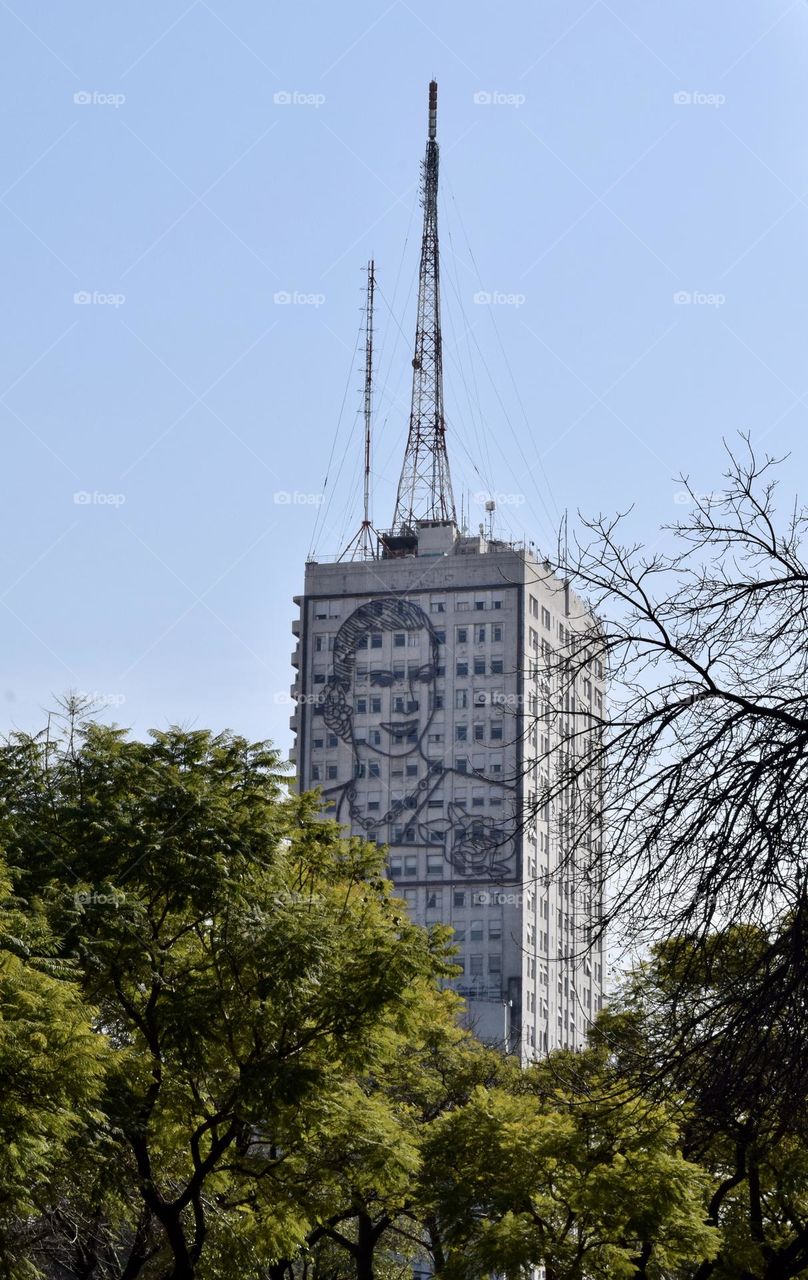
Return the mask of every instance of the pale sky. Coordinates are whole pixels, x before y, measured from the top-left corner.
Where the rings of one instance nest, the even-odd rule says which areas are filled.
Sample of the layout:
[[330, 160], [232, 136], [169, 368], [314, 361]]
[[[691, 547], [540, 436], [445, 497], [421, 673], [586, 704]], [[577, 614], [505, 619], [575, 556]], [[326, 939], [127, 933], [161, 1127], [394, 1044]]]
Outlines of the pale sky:
[[[723, 439], [747, 429], [759, 450], [788, 455], [783, 506], [806, 484], [808, 153], [808, 3], [566, 0], [495, 7], [475, 0], [342, 5], [170, 0], [126, 6], [4, 4], [0, 9], [4, 138], [0, 215], [5, 253], [0, 386], [3, 432], [0, 586], [3, 613], [2, 728], [37, 728], [55, 697], [71, 688], [99, 694], [110, 717], [140, 733], [175, 722], [272, 738], [287, 750], [293, 602], [319, 515], [318, 552], [338, 553], [359, 519], [361, 366], [354, 358], [366, 260], [374, 256], [379, 284], [375, 519], [389, 523], [406, 432], [420, 219], [416, 188], [426, 129], [426, 82], [438, 78], [447, 421], [455, 491], [470, 493], [474, 525], [486, 491], [498, 495], [500, 528], [552, 547], [560, 512], [628, 509], [632, 536], [647, 541], [680, 513], [678, 471], [704, 493], [719, 487]], [[320, 503], [331, 449], [331, 506]]]

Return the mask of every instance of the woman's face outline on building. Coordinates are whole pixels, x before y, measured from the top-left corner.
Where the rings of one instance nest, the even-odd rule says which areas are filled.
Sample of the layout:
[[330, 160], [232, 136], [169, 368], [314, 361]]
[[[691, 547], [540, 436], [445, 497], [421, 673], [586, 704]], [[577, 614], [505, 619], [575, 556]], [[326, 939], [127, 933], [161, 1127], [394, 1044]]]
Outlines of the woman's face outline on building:
[[[334, 713], [341, 724], [334, 726], [342, 739], [350, 743], [355, 758], [367, 753], [394, 758], [403, 758], [419, 752], [425, 756], [425, 739], [434, 716], [439, 641], [429, 618], [420, 607], [407, 600], [389, 599], [376, 603], [371, 611], [367, 605], [360, 606], [344, 621], [336, 638], [333, 669], [330, 684], [334, 692]], [[356, 664], [379, 650], [385, 642], [374, 644], [371, 637], [380, 633], [391, 638], [385, 647], [392, 656], [399, 648], [392, 643], [393, 634], [404, 635], [411, 641], [413, 634], [419, 635], [419, 644], [405, 643], [400, 655], [408, 654], [407, 670], [391, 656], [388, 667], [368, 671], [359, 685]], [[357, 706], [360, 699], [365, 700], [369, 714], [368, 723], [357, 730]], [[372, 700], [379, 698], [380, 710], [371, 712]], [[370, 741], [371, 734], [378, 734], [380, 742]]]
[[[352, 718], [351, 736], [354, 754], [366, 750], [378, 755], [394, 758], [402, 758], [423, 750], [423, 744], [435, 714], [434, 698], [437, 670], [434, 658], [435, 641], [431, 626], [426, 618], [422, 627], [402, 627], [408, 636], [415, 632], [424, 633], [419, 651], [422, 656], [425, 648], [429, 656], [427, 661], [420, 662], [416, 670], [405, 675], [406, 694], [393, 691], [398, 682], [392, 669], [386, 668], [368, 672], [368, 703], [373, 695], [382, 697], [382, 711], [378, 718], [369, 723], [369, 730], [377, 729], [381, 734], [381, 743], [375, 744], [367, 738], [357, 741], [356, 726]], [[357, 648], [354, 652], [349, 695], [355, 707], [356, 698], [365, 695], [365, 690], [357, 687], [356, 668], [356, 655], [365, 650]], [[408, 700], [404, 711], [394, 709], [394, 698], [403, 696]]]

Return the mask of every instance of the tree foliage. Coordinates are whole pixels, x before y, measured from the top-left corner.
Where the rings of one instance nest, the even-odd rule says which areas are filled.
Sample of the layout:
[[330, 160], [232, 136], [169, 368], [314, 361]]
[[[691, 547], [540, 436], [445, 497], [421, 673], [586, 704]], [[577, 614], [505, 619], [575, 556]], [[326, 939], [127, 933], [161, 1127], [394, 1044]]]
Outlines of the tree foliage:
[[357, 1105], [355, 1078], [380, 1071], [445, 967], [446, 938], [414, 927], [380, 875], [382, 856], [372, 845], [341, 839], [336, 825], [318, 820], [316, 800], [283, 795], [276, 753], [233, 736], [173, 730], [139, 744], [117, 729], [72, 723], [64, 739], [17, 737], [0, 754], [0, 783], [5, 798], [0, 833], [25, 895], [38, 895], [64, 954], [76, 957], [84, 999], [98, 1011], [98, 1030], [114, 1053], [100, 1102], [105, 1118], [77, 1186], [46, 1219], [42, 1250], [61, 1240], [60, 1265], [73, 1275], [170, 1277], [246, 1274], [301, 1245], [315, 1211], [295, 1177], [295, 1165], [333, 1129], [341, 1133], [349, 1117], [355, 1133], [375, 1119]]
[[515, 1089], [476, 1090], [469, 1103], [442, 1117], [433, 1128], [427, 1161], [431, 1171], [433, 1208], [445, 1240], [447, 1278], [465, 1280], [495, 1272], [515, 1277], [543, 1264], [549, 1280], [577, 1280], [584, 1277], [639, 1277], [667, 1275], [693, 1257], [711, 1257], [718, 1248], [718, 1233], [704, 1221], [708, 1174], [680, 1154], [676, 1110], [625, 1088], [600, 1051], [590, 1050], [578, 1056], [562, 1051], [526, 1073]]
[[0, 1081], [0, 1269], [6, 1276], [23, 1277], [31, 1273], [20, 1253], [20, 1226], [35, 1209], [42, 1188], [51, 1189], [69, 1173], [71, 1142], [102, 1119], [94, 1108], [110, 1058], [105, 1041], [93, 1031], [93, 1011], [82, 999], [74, 969], [55, 958], [54, 940], [38, 905], [23, 903], [13, 895], [10, 877], [4, 865], [0, 869]]

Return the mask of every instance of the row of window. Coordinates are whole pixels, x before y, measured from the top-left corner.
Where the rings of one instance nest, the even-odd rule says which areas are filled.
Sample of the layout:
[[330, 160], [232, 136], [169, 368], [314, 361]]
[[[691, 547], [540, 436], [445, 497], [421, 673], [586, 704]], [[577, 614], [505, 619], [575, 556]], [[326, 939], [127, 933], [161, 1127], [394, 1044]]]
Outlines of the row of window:
[[[471, 800], [472, 807], [483, 808], [488, 803], [490, 807], [501, 808], [503, 804], [503, 799], [501, 795], [495, 793], [489, 796], [484, 788], [475, 788]], [[365, 799], [358, 797], [356, 802], [368, 811], [377, 812], [381, 810], [382, 804], [382, 796], [380, 792], [375, 793], [371, 792]], [[427, 802], [425, 807], [433, 816], [437, 812], [443, 812], [446, 801], [441, 797], [432, 796]], [[467, 805], [468, 801], [466, 796], [455, 793], [451, 800], [454, 805], [461, 806]], [[403, 799], [403, 796], [397, 796], [393, 793], [393, 800]]]
[[465, 677], [471, 673], [477, 676], [504, 674], [504, 660], [500, 658], [492, 658], [487, 664], [485, 658], [474, 658], [472, 662], [463, 659], [455, 661], [455, 677]]
[[[500, 742], [504, 740], [504, 721], [490, 721], [487, 736], [484, 725], [471, 725], [473, 732], [471, 737], [468, 732], [470, 725], [455, 725], [455, 742], [483, 741]], [[445, 734], [441, 732], [428, 733], [428, 742], [432, 744], [442, 744], [445, 740]]]
[[[481, 593], [472, 597], [453, 597], [453, 603], [455, 612], [468, 611], [484, 611], [488, 609], [497, 610], [502, 609], [502, 597], [498, 595], [490, 595], [486, 593]], [[431, 614], [443, 614], [447, 612], [447, 599], [443, 597], [432, 597], [429, 603], [429, 610]]]
[[[468, 924], [462, 923], [453, 923], [454, 933], [454, 941], [458, 942], [471, 941], [482, 941], [484, 936], [484, 921], [480, 919], [472, 919]], [[502, 936], [502, 920], [491, 916], [488, 920], [487, 937], [491, 940], [500, 940]]]
[[455, 626], [455, 644], [466, 644], [472, 641], [477, 644], [486, 643], [489, 639], [493, 644], [503, 641], [503, 626], [499, 624], [476, 624], [472, 627], [459, 625]]
[[[484, 967], [485, 957], [482, 953], [473, 953], [467, 957], [460, 955], [452, 957], [451, 963], [459, 968], [461, 975], [467, 973], [471, 976], [481, 976], [485, 971]], [[498, 975], [502, 973], [502, 956], [498, 953], [490, 953], [487, 957], [487, 973]]]

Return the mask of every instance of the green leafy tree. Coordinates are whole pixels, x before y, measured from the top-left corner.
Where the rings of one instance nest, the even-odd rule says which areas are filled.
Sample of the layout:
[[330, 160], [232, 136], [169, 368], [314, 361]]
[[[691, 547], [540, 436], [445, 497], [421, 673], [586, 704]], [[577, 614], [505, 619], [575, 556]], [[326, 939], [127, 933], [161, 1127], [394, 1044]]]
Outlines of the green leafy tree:
[[100, 1122], [97, 1104], [108, 1059], [106, 1040], [93, 1031], [92, 1012], [83, 1001], [73, 968], [56, 960], [54, 942], [41, 911], [15, 898], [6, 866], [0, 863], [0, 1081], [0, 1269], [5, 1276], [22, 1277], [33, 1273], [21, 1255], [27, 1221], [36, 1211], [39, 1192], [65, 1179], [71, 1168], [71, 1140]]
[[353, 1080], [382, 1072], [446, 965], [444, 939], [413, 926], [381, 875], [383, 855], [373, 845], [341, 839], [337, 825], [320, 821], [315, 798], [285, 795], [277, 754], [233, 735], [173, 730], [136, 743], [122, 731], [70, 718], [64, 735], [16, 738], [0, 751], [0, 788], [6, 799], [0, 830], [25, 894], [40, 896], [64, 954], [77, 956], [83, 993], [116, 1055], [105, 1085], [103, 1131], [87, 1138], [81, 1191], [49, 1209], [39, 1257], [47, 1265], [55, 1255], [64, 1275], [157, 1280], [262, 1275], [273, 1261], [296, 1253], [322, 1214], [321, 1197], [300, 1179], [300, 1164], [327, 1144], [330, 1131], [376, 1132], [383, 1118], [360, 1105]]
[[[440, 1239], [422, 1191], [431, 1179], [431, 1170], [423, 1155], [431, 1123], [439, 1116], [467, 1103], [476, 1087], [487, 1087], [519, 1075], [516, 1063], [489, 1049], [458, 1025], [459, 999], [450, 992], [434, 990], [419, 1008], [419, 1020], [400, 1036], [383, 1072], [355, 1082], [355, 1095], [360, 1114], [375, 1117], [375, 1130], [346, 1122], [340, 1142], [330, 1132], [327, 1148], [323, 1150], [320, 1182], [326, 1197], [320, 1221], [308, 1242], [308, 1262], [317, 1277], [331, 1276], [335, 1270], [360, 1280], [440, 1266]], [[295, 1261], [288, 1261], [287, 1273], [295, 1272]]]
[[453, 1280], [473, 1280], [494, 1273], [520, 1277], [531, 1267], [544, 1266], [548, 1280], [667, 1276], [694, 1257], [712, 1257], [718, 1246], [717, 1232], [705, 1223], [708, 1177], [700, 1168], [682, 1157], [674, 1110], [626, 1091], [599, 1050], [579, 1055], [557, 1053], [544, 1065], [526, 1071], [516, 1088], [477, 1089], [468, 1103], [435, 1121], [425, 1157], [430, 1176], [425, 1188], [443, 1243], [444, 1273]]

